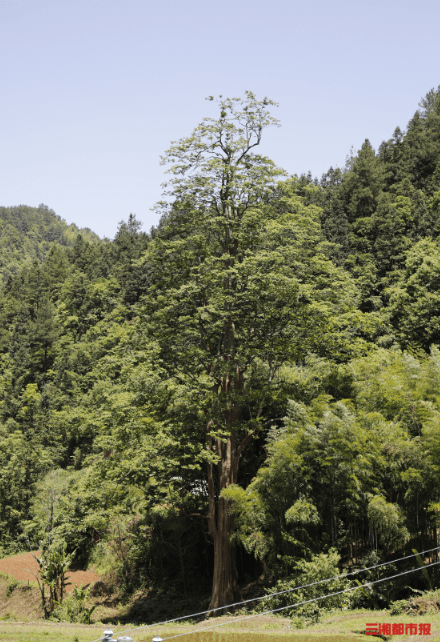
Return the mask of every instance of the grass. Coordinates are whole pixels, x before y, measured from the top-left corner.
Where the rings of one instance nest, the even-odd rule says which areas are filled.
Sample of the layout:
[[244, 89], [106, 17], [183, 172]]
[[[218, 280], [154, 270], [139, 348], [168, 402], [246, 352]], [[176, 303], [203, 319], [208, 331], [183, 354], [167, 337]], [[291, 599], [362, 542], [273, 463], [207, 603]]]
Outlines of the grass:
[[[428, 642], [440, 639], [440, 613], [426, 614], [422, 616], [406, 615], [391, 616], [388, 611], [365, 611], [359, 610], [332, 614], [318, 624], [301, 629], [290, 628], [290, 621], [286, 618], [271, 616], [261, 616], [251, 620], [233, 623], [234, 618], [228, 617], [214, 618], [196, 625], [179, 623], [174, 625], [154, 626], [127, 632], [136, 625], [110, 626], [114, 633], [114, 637], [126, 633], [136, 642], [150, 642], [157, 635], [164, 639], [182, 634], [187, 634], [175, 640], [181, 642], [284, 642], [295, 637], [295, 642], [366, 642], [364, 631], [367, 623], [373, 622], [382, 623], [387, 622], [392, 623], [429, 622], [432, 626], [432, 635], [428, 637], [415, 637]], [[91, 642], [101, 637], [103, 631], [109, 625], [99, 623], [91, 625], [60, 624], [43, 622], [23, 623], [0, 621], [0, 642]], [[225, 622], [225, 625], [214, 630], [203, 632], [198, 629]], [[393, 636], [392, 642], [408, 641], [410, 636]]]
[[89, 642], [100, 637], [104, 629], [102, 625], [76, 625], [49, 623], [44, 623], [40, 622], [21, 624], [5, 622], [0, 622], [0, 641], [5, 642]]
[[[268, 642], [275, 639], [281, 642], [287, 637], [294, 637], [296, 642], [365, 642], [366, 623], [432, 623], [432, 635], [427, 638], [419, 638], [427, 640], [440, 639], [440, 613], [428, 614], [421, 616], [401, 615], [391, 616], [388, 611], [371, 611], [357, 610], [338, 613], [325, 617], [322, 622], [308, 626], [303, 629], [289, 628], [290, 621], [285, 618], [267, 616], [253, 620], [239, 622], [235, 624], [229, 623], [222, 627], [213, 631], [199, 632], [192, 631], [189, 635], [179, 638], [179, 642]], [[193, 627], [176, 626], [172, 627], [167, 626], [150, 628], [151, 635], [141, 630], [130, 635], [138, 642], [151, 642], [153, 636], [158, 635], [164, 639], [185, 632], [189, 632]], [[408, 635], [392, 637], [392, 642], [409, 639]], [[209, 626], [211, 622], [201, 623], [197, 628]], [[220, 623], [223, 618], [217, 618]], [[379, 638], [373, 638], [378, 642]]]
[[[95, 625], [85, 626], [44, 623], [39, 623], [24, 625], [0, 622], [0, 642], [90, 642], [101, 637], [104, 627]], [[244, 631], [236, 632], [228, 630], [220, 632], [192, 633], [181, 639], [187, 642], [268, 642], [285, 639], [293, 633], [299, 642], [318, 642], [340, 642], [342, 636], [328, 635], [311, 635], [307, 633], [299, 632], [273, 630], [255, 631]], [[150, 642], [156, 633], [151, 630], [148, 635], [143, 631], [138, 633], [134, 631], [131, 635], [136, 642]], [[346, 635], [343, 642], [366, 642], [360, 635]], [[177, 631], [172, 629], [167, 631], [161, 631], [161, 636], [178, 635]]]

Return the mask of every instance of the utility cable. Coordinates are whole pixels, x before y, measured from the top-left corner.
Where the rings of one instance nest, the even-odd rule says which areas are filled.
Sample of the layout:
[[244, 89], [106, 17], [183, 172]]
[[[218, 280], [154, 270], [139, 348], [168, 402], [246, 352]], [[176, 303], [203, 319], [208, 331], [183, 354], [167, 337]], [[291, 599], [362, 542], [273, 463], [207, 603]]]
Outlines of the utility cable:
[[325, 599], [345, 593], [364, 588], [382, 582], [394, 579], [401, 576], [414, 572], [422, 570], [429, 567], [440, 563], [440, 561], [418, 568], [409, 570], [393, 576], [369, 582], [363, 585], [348, 588], [343, 590], [307, 600], [292, 605], [286, 606], [247, 616], [237, 619], [232, 622], [224, 622], [207, 627], [194, 631], [190, 631], [165, 638], [162, 639], [162, 642], [191, 634], [193, 635], [222, 626], [250, 619], [256, 617], [282, 611], [291, 608], [295, 608], [298, 606]]
[[[176, 618], [156, 623], [144, 625], [122, 632], [119, 636], [144, 628], [148, 628], [160, 626], [182, 620], [196, 617], [217, 611], [265, 599], [275, 597], [282, 594], [295, 591], [317, 585], [326, 583], [330, 581], [355, 575], [362, 572], [372, 570], [421, 555], [438, 550], [440, 546], [410, 555], [369, 567], [356, 570], [348, 573], [344, 573], [333, 577], [306, 584], [263, 596], [249, 599], [220, 607]], [[100, 637], [92, 642], [100, 642]]]

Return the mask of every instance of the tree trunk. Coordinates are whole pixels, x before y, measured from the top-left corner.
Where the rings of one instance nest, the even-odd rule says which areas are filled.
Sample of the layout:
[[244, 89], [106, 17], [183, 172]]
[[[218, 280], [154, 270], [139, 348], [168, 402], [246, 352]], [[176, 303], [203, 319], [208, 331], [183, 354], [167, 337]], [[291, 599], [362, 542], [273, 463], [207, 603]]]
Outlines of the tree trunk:
[[213, 537], [214, 543], [214, 566], [213, 581], [211, 602], [209, 608], [214, 609], [231, 604], [235, 601], [237, 588], [237, 581], [233, 547], [229, 538], [232, 530], [231, 517], [228, 513], [228, 509], [226, 501], [220, 497], [218, 504], [218, 516], [216, 533]]
[[217, 453], [221, 456], [216, 468], [218, 472], [218, 493], [216, 493], [214, 475], [214, 463], [208, 463], [208, 486], [209, 504], [208, 523], [209, 531], [214, 543], [214, 565], [212, 595], [209, 609], [216, 609], [234, 602], [237, 592], [237, 580], [233, 546], [230, 541], [230, 536], [232, 532], [234, 518], [229, 513], [227, 501], [219, 496], [223, 489], [236, 482], [237, 476], [238, 460], [234, 453], [235, 439], [231, 435], [225, 444], [218, 439], [215, 440]]

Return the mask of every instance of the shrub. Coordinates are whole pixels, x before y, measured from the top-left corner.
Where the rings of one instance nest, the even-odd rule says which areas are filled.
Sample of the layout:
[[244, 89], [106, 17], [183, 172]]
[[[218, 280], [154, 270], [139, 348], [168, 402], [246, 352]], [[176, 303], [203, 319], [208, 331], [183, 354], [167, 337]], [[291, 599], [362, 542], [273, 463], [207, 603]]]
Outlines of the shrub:
[[14, 579], [12, 579], [8, 584], [6, 593], [6, 597], [10, 597], [18, 585], [18, 581]]
[[91, 616], [95, 609], [96, 605], [89, 608], [86, 606], [86, 602], [90, 594], [90, 587], [86, 588], [81, 585], [80, 587], [75, 585], [72, 594], [67, 594], [62, 603], [58, 603], [52, 614], [51, 619], [57, 621], [63, 621], [72, 623], [91, 624]]
[[[299, 605], [300, 603], [329, 594], [344, 590], [351, 587], [352, 583], [345, 578], [336, 578], [341, 572], [338, 566], [340, 559], [338, 552], [334, 549], [330, 549], [328, 553], [315, 555], [310, 561], [302, 560], [294, 564], [294, 572], [290, 578], [279, 581], [271, 592], [275, 593], [304, 585], [303, 588], [270, 598], [258, 609], [266, 610], [292, 606], [291, 608], [286, 608], [282, 615], [293, 618], [297, 628], [299, 619], [311, 619], [317, 622], [322, 614], [348, 608], [351, 604], [351, 594], [342, 593], [329, 598]], [[326, 579], [330, 580], [324, 584], [316, 584], [312, 586], [305, 586]]]

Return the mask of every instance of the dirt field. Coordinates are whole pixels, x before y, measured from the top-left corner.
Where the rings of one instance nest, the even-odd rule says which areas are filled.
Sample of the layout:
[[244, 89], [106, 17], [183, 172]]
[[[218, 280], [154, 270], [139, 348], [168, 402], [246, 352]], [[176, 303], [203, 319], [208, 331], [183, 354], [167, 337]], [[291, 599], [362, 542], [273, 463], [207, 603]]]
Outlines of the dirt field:
[[[38, 573], [38, 565], [31, 552], [13, 556], [8, 558], [0, 559], [0, 572], [21, 581], [36, 581], [34, 573]], [[87, 571], [76, 570], [68, 572], [68, 580], [72, 584], [67, 587], [67, 591], [72, 591], [74, 585], [88, 585], [98, 580], [99, 576], [95, 573]], [[38, 550], [33, 553], [38, 557], [40, 553]]]

